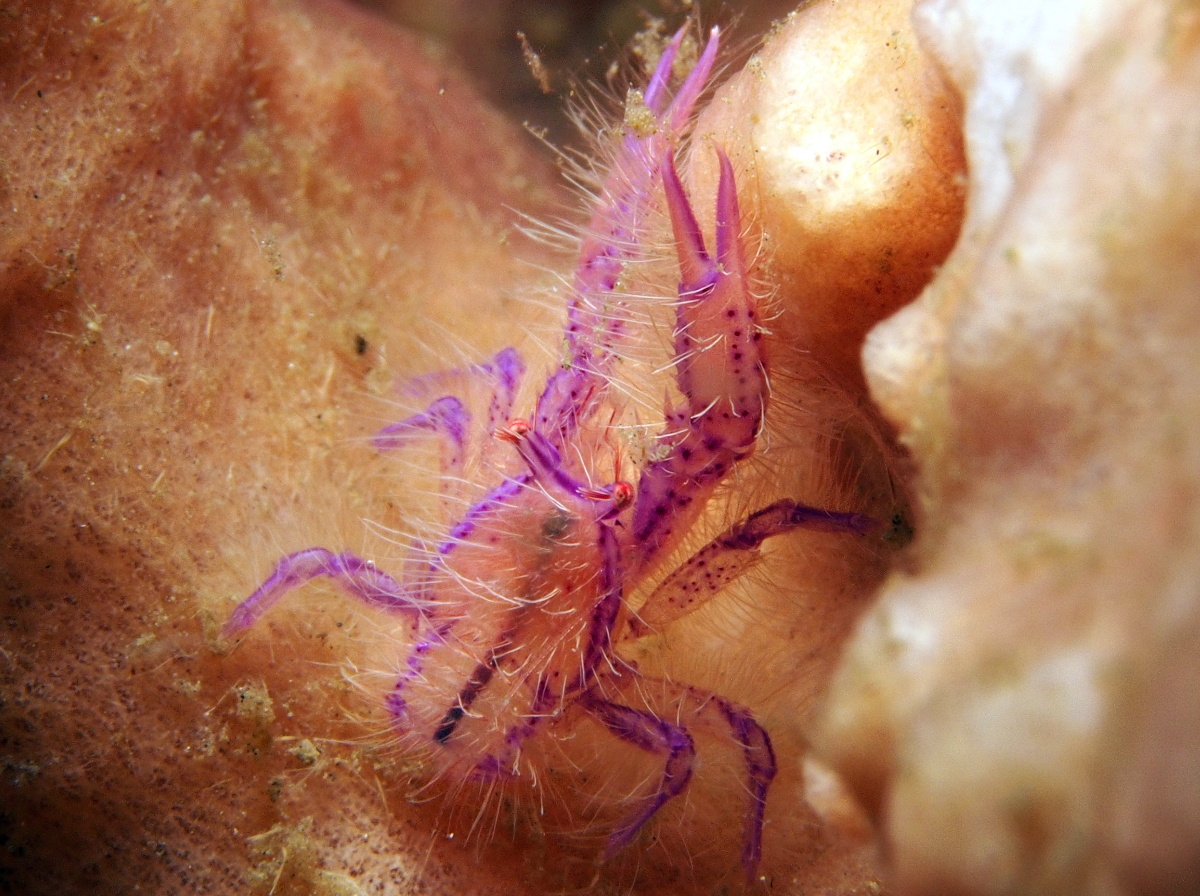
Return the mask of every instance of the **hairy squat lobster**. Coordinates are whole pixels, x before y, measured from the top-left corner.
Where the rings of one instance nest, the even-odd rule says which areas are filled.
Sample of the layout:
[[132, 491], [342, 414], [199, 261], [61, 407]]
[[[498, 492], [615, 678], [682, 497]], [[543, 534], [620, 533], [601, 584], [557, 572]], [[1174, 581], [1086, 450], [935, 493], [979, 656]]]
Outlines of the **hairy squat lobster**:
[[[625, 603], [688, 530], [733, 468], [754, 451], [768, 401], [767, 364], [747, 273], [734, 171], [720, 149], [714, 249], [710, 253], [675, 167], [674, 156], [716, 59], [719, 32], [714, 28], [694, 67], [672, 93], [672, 70], [686, 34], [683, 29], [669, 42], [638, 100], [650, 120], [624, 134], [581, 246], [567, 309], [564, 362], [548, 378], [529, 419], [509, 419], [524, 370], [523, 358], [511, 347], [470, 370], [492, 390], [485, 429], [514, 448], [524, 470], [504, 475], [467, 510], [438, 545], [416, 546], [409, 574], [397, 579], [361, 557], [315, 547], [284, 556], [266, 581], [237, 607], [223, 629], [228, 636], [247, 629], [286, 595], [315, 577], [331, 577], [351, 596], [402, 619], [410, 632], [408, 652], [385, 703], [395, 732], [440, 773], [485, 779], [521, 773], [522, 745], [569, 708], [583, 711], [619, 739], [662, 757], [661, 774], [634, 799], [607, 838], [606, 857], [626, 846], [661, 807], [688, 787], [695, 753], [693, 738], [685, 726], [629, 704], [628, 695], [646, 679], [614, 649], [623, 641], [667, 625], [711, 599], [754, 560], [764, 539], [802, 526], [863, 534], [875, 524], [865, 516], [821, 510], [788, 500], [777, 501], [724, 532], [666, 577], [635, 614]], [[633, 482], [594, 483], [588, 472], [616, 459], [605, 430], [612, 426], [611, 387], [623, 344], [638, 321], [621, 276], [642, 250], [642, 232], [653, 205], [661, 199], [668, 210], [678, 259], [679, 285], [671, 347], [677, 398]], [[745, 805], [740, 862], [753, 876], [761, 855], [764, 806], [777, 765], [769, 736], [747, 710], [717, 695], [665, 681], [655, 684], [726, 732], [744, 756]], [[377, 433], [379, 450], [398, 450], [420, 438], [441, 439], [446, 482], [460, 477], [473, 417], [461, 397], [445, 394], [421, 412]]]

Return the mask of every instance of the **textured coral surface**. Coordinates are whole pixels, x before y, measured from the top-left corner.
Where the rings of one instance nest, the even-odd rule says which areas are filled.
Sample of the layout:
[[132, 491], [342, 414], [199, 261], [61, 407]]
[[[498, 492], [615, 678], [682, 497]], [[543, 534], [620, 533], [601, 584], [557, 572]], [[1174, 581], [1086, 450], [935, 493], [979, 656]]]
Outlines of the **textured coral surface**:
[[1200, 887], [1200, 708], [1196, 659], [1200, 645], [1200, 491], [1199, 243], [1200, 18], [1191, 3], [995, 4], [940, 1], [919, 5], [917, 28], [965, 95], [970, 191], [962, 238], [929, 291], [871, 334], [865, 357], [869, 382], [918, 463], [922, 531], [908, 569], [890, 580], [851, 644], [832, 693], [823, 742], [886, 824], [899, 890], [916, 893], [1179, 893]]

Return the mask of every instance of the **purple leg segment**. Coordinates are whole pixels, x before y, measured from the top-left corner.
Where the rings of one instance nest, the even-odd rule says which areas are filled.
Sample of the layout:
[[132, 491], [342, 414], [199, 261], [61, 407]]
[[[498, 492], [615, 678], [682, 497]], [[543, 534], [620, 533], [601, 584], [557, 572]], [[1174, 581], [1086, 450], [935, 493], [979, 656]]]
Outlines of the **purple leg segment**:
[[[426, 410], [384, 428], [375, 435], [373, 441], [376, 449], [382, 452], [400, 450], [431, 434], [441, 437], [444, 447], [441, 462], [443, 481], [455, 482], [461, 478], [466, 456], [472, 416], [463, 401], [451, 394], [432, 401]], [[490, 398], [487, 410], [486, 431], [489, 436], [506, 423], [511, 412], [525, 368], [521, 355], [512, 347], [499, 351], [489, 362], [423, 379], [421, 392], [448, 379], [466, 377], [472, 380], [481, 380], [488, 385]], [[484, 440], [485, 449], [490, 440]]]
[[643, 799], [627, 816], [610, 835], [605, 854], [606, 858], [628, 845], [643, 826], [665, 803], [682, 792], [690, 780], [695, 752], [694, 742], [686, 730], [649, 713], [611, 702], [590, 691], [582, 695], [579, 702], [583, 709], [603, 724], [618, 737], [648, 752], [667, 755], [663, 772], [655, 791]]
[[453, 627], [453, 622], [447, 622], [426, 633], [409, 652], [404, 671], [385, 700], [386, 706], [394, 718], [398, 728], [407, 730], [410, 722], [406, 692], [410, 684], [424, 675], [425, 664], [433, 650], [445, 644], [446, 636]]
[[613, 631], [622, 604], [623, 594], [623, 584], [620, 546], [613, 528], [603, 523], [598, 523], [601, 561], [600, 598], [594, 609], [589, 630], [589, 638], [582, 664], [580, 686], [587, 686], [595, 674], [602, 659], [610, 655]]
[[414, 440], [430, 433], [442, 436], [450, 450], [443, 460], [443, 467], [461, 467], [470, 419], [470, 415], [460, 400], [452, 396], [447, 396], [434, 401], [425, 411], [388, 426], [375, 435], [373, 442], [378, 451], [399, 450], [412, 444]]
[[458, 702], [447, 711], [440, 724], [433, 733], [433, 739], [439, 743], [444, 745], [453, 734], [461, 720], [480, 693], [492, 679], [498, 668], [497, 650], [492, 650], [486, 662], [479, 663], [460, 692]]
[[753, 566], [761, 557], [759, 548], [766, 539], [798, 529], [864, 535], [882, 526], [878, 520], [862, 514], [828, 511], [784, 499], [755, 512], [708, 543], [662, 581], [635, 616], [630, 618], [629, 633], [634, 637], [661, 630], [678, 619], [700, 608]]
[[748, 877], [752, 878], [761, 859], [763, 823], [767, 790], [775, 776], [777, 769], [774, 751], [768, 734], [752, 717], [749, 713], [720, 698], [714, 698], [717, 707], [732, 731], [734, 738], [743, 749], [748, 775], [747, 787], [751, 800], [750, 808], [744, 816], [742, 842], [742, 865]]
[[247, 629], [291, 591], [312, 580], [324, 576], [335, 579], [351, 596], [371, 605], [388, 611], [409, 613], [418, 618], [424, 616], [428, 608], [427, 603], [411, 594], [400, 582], [375, 567], [372, 563], [349, 553], [336, 554], [324, 548], [312, 548], [285, 556], [265, 582], [237, 607], [222, 629], [223, 634], [230, 635]]
[[[741, 862], [748, 878], [753, 878], [762, 855], [762, 836], [767, 792], [777, 772], [776, 759], [769, 735], [746, 710], [710, 692], [661, 680], [640, 679], [646, 685], [656, 684], [673, 697], [677, 707], [690, 707], [693, 730], [697, 725], [711, 737], [732, 738], [742, 752], [745, 770], [744, 785], [750, 802], [742, 815]], [[686, 727], [668, 722], [651, 713], [630, 708], [603, 698], [593, 689], [583, 694], [580, 701], [582, 707], [619, 737], [645, 750], [668, 755], [663, 776], [656, 791], [640, 803], [610, 837], [608, 855], [625, 846], [653, 814], [687, 785], [695, 752], [694, 742]]]
[[447, 539], [438, 546], [437, 553], [442, 557], [449, 555], [461, 544], [469, 541], [482, 521], [490, 515], [501, 512], [533, 479], [529, 473], [522, 476], [506, 479], [493, 489], [482, 499], [470, 508], [459, 523], [452, 528]]
[[441, 491], [444, 510], [449, 510], [449, 501], [457, 483], [461, 482], [466, 457], [467, 437], [471, 419], [470, 413], [457, 397], [447, 396], [435, 400], [425, 411], [388, 426], [375, 435], [373, 441], [377, 450], [383, 452], [399, 450], [407, 447], [417, 440], [431, 434], [439, 436], [444, 444], [441, 456]]
[[489, 364], [483, 366], [487, 376], [494, 386], [488, 411], [487, 433], [489, 437], [506, 424], [511, 415], [517, 391], [525, 370], [525, 364], [517, 350], [510, 347], [499, 351]]

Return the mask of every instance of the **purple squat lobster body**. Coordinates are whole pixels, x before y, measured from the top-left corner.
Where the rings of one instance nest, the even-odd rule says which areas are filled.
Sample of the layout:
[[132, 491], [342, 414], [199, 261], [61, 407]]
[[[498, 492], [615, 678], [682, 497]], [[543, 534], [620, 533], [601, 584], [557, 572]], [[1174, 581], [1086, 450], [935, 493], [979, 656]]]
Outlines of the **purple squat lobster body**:
[[[357, 556], [314, 547], [283, 557], [270, 577], [234, 611], [223, 631], [242, 632], [292, 590], [317, 577], [331, 577], [351, 596], [406, 620], [412, 642], [386, 705], [397, 734], [436, 768], [466, 778], [519, 773], [522, 744], [569, 708], [579, 709], [629, 744], [664, 757], [661, 775], [634, 800], [609, 836], [606, 856], [626, 846], [663, 805], [683, 791], [690, 779], [695, 746], [686, 727], [621, 701], [643, 679], [633, 664], [618, 657], [613, 645], [669, 624], [708, 600], [754, 560], [764, 539], [802, 526], [863, 534], [875, 525], [867, 516], [818, 510], [786, 499], [764, 508], [712, 541], [662, 582], [635, 615], [623, 601], [685, 533], [732, 468], [753, 451], [767, 405], [767, 367], [741, 240], [741, 225], [733, 169], [721, 150], [714, 251], [710, 254], [674, 166], [675, 151], [715, 61], [719, 37], [715, 27], [694, 68], [670, 97], [671, 70], [685, 35], [682, 30], [668, 44], [641, 97], [655, 125], [625, 136], [602, 189], [574, 276], [567, 314], [564, 363], [548, 378], [530, 421], [509, 418], [525, 366], [512, 348], [469, 371], [493, 387], [486, 428], [514, 447], [526, 470], [496, 483], [400, 581]], [[576, 449], [582, 434], [604, 438], [606, 402], [631, 320], [620, 284], [626, 267], [638, 258], [647, 217], [659, 199], [666, 200], [681, 272], [673, 336], [675, 382], [682, 402], [666, 411], [666, 422], [633, 485], [622, 481], [596, 487], [588, 475], [593, 453]], [[716, 695], [660, 681], [661, 689], [728, 734], [744, 755], [746, 792], [741, 861], [750, 876], [760, 860], [765, 799], [777, 766], [770, 739], [748, 711]], [[421, 413], [388, 427], [375, 437], [379, 450], [397, 450], [421, 437], [443, 440], [442, 471], [449, 482], [462, 472], [471, 416], [461, 399], [443, 395]]]

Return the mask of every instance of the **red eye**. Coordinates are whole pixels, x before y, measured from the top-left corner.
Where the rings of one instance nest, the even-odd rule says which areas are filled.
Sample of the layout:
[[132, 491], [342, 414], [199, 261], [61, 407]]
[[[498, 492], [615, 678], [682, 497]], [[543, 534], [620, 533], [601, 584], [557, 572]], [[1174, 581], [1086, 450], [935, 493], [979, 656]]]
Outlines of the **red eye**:
[[617, 508], [623, 508], [629, 504], [634, 498], [634, 488], [629, 482], [621, 480], [614, 483], [612, 487], [612, 499]]
[[509, 442], [515, 443], [528, 434], [532, 430], [532, 426], [529, 421], [523, 418], [511, 418], [506, 427], [496, 432], [496, 437]]

